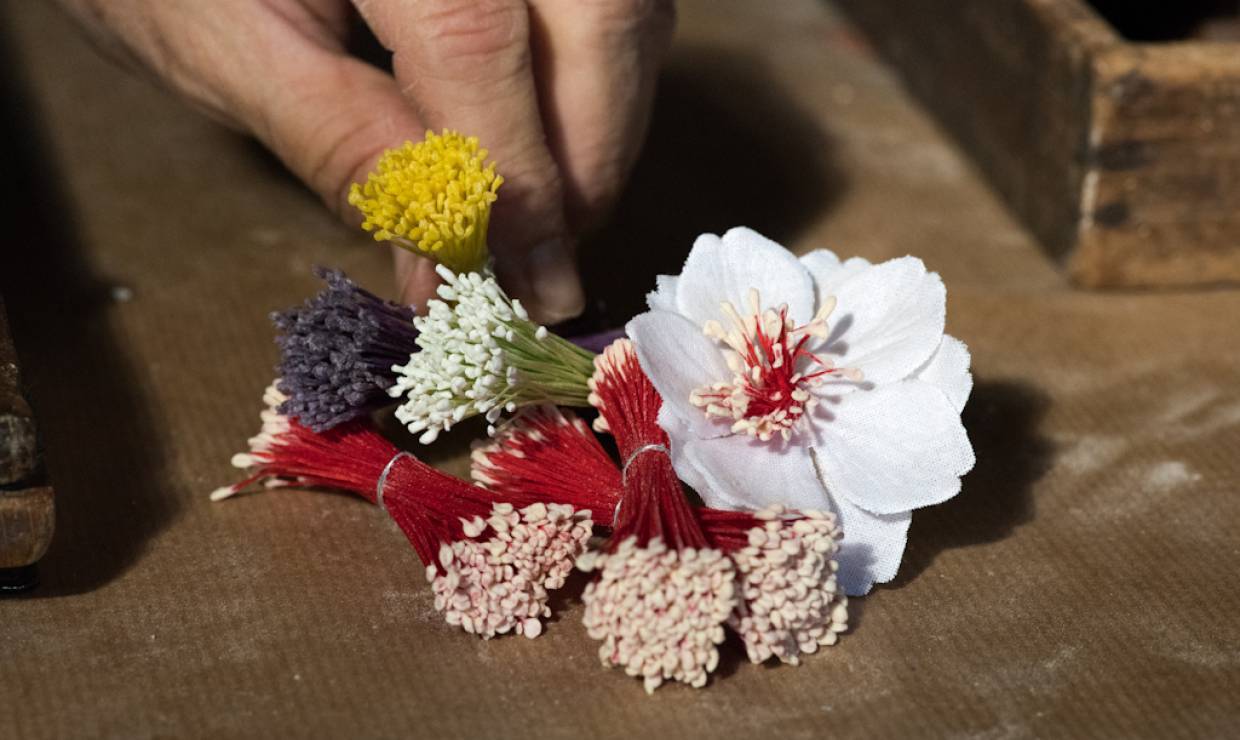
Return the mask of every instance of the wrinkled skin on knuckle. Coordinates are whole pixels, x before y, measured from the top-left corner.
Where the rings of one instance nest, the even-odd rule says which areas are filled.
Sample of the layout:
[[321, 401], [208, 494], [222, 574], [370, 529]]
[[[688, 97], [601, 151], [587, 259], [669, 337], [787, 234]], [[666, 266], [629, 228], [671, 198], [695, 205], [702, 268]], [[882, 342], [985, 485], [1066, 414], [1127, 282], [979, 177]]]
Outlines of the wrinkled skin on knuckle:
[[307, 165], [301, 177], [320, 195], [327, 206], [347, 221], [360, 221], [360, 215], [348, 202], [348, 195], [353, 183], [365, 183], [368, 174], [389, 143], [395, 140], [392, 133], [393, 123], [389, 116], [376, 116], [359, 126], [353, 117], [325, 116], [306, 141], [296, 143], [307, 151]]
[[532, 164], [518, 164], [514, 167], [503, 167], [506, 179], [503, 196], [494, 205], [492, 222], [498, 225], [497, 242], [509, 247], [524, 248], [539, 240], [560, 234], [564, 230], [563, 213], [563, 186], [558, 171], [548, 156], [525, 159]]
[[506, 179], [505, 187], [509, 188], [504, 197], [515, 198], [530, 194], [544, 198], [549, 203], [557, 200], [562, 188], [562, 184], [558, 170], [544, 149], [513, 157], [503, 168]]
[[527, 249], [544, 240], [565, 234], [564, 187], [560, 172], [546, 148], [539, 141], [536, 145], [520, 146], [513, 155], [497, 162], [498, 168], [505, 178], [501, 196], [493, 206], [490, 236], [491, 245], [501, 263], [524, 253]]
[[147, 72], [153, 61], [152, 56], [144, 47], [149, 45], [148, 39], [152, 34], [150, 28], [153, 24], [143, 5], [143, 0], [58, 0], [59, 4], [70, 14], [99, 50], [114, 61], [135, 71]]
[[493, 77], [504, 70], [494, 65], [517, 65], [528, 61], [529, 19], [526, 4], [518, 0], [425, 0], [413, 6], [414, 12], [411, 20], [412, 38], [407, 50], [414, 52], [420, 71], [467, 82], [473, 78]]

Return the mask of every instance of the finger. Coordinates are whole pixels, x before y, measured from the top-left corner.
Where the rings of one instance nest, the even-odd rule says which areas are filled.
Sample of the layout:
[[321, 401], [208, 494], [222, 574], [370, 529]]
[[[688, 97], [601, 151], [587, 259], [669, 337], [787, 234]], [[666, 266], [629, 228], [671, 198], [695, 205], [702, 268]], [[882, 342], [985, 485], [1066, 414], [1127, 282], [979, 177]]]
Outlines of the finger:
[[[255, 3], [250, 0], [220, 0], [207, 4], [140, 4], [131, 0], [68, 0], [71, 7], [90, 26], [105, 25], [117, 34], [131, 58], [138, 60], [192, 103], [219, 120], [254, 133], [331, 206], [356, 223], [361, 217], [346, 205], [350, 183], [363, 180], [383, 150], [406, 140], [422, 138], [424, 129], [392, 77], [346, 55], [341, 41], [347, 32], [349, 7], [341, 3]], [[397, 263], [408, 265], [398, 284], [404, 293], [422, 302], [430, 289], [424, 268], [412, 269], [412, 260], [404, 259]]]
[[670, 42], [675, 23], [674, 2], [667, 0], [531, 0], [540, 79], [548, 81], [543, 89], [542, 110], [551, 148], [564, 179], [569, 215], [575, 229], [585, 228], [614, 202], [637, 158], [648, 124], [658, 70]]
[[424, 313], [428, 301], [436, 296], [436, 292], [441, 281], [435, 270], [435, 265], [433, 261], [415, 254], [397, 246], [392, 246], [399, 299], [401, 303], [413, 305], [418, 313]]
[[357, 5], [383, 44], [393, 51], [393, 68], [399, 85], [427, 125], [433, 128], [452, 128], [482, 140], [506, 180], [491, 218], [490, 244], [499, 276], [511, 293], [523, 300], [538, 319], [551, 322], [577, 315], [585, 304], [563, 215], [563, 193], [556, 163], [548, 149], [540, 115], [531, 63], [528, 7], [523, 0], [423, 0], [417, 3], [371, 0]]
[[307, 2], [255, 3], [249, 0], [223, 0], [201, 4], [142, 4], [111, 0], [86, 4], [107, 10], [104, 15], [124, 16], [125, 36], [136, 55], [183, 95], [218, 118], [253, 132], [332, 207], [344, 213], [348, 184], [364, 175], [383, 149], [423, 135], [424, 128], [390, 76], [344, 53], [341, 39], [347, 26], [346, 6]]
[[[273, 80], [244, 104], [250, 128], [300, 177], [347, 221], [360, 224], [360, 214], [346, 201], [351, 183], [363, 182], [382, 152], [407, 140], [418, 140], [425, 129], [390, 75], [344, 54], [343, 50], [321, 36], [296, 42], [294, 38], [271, 39], [281, 53], [261, 60], [267, 70], [257, 76]], [[438, 284], [432, 263], [395, 247], [396, 284], [400, 300], [423, 308]], [[273, 26], [271, 34], [282, 33]]]
[[281, 80], [266, 101], [253, 104], [249, 127], [300, 177], [318, 193], [328, 205], [350, 221], [359, 222], [360, 218], [346, 200], [351, 183], [364, 181], [382, 152], [407, 140], [419, 140], [425, 129], [391, 77], [359, 60], [319, 50], [307, 50], [275, 64], [271, 73]]

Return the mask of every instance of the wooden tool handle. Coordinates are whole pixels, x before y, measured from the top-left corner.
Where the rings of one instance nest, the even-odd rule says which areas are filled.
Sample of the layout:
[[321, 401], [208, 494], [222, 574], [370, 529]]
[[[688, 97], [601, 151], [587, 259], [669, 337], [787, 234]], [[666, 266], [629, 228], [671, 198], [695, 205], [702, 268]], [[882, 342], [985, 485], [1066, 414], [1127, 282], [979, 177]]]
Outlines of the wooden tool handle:
[[[0, 298], [0, 570], [15, 569], [15, 573], [22, 574], [45, 553], [50, 543], [54, 527], [54, 500], [52, 488], [45, 484], [34, 416], [20, 389], [20, 373], [3, 303]], [[0, 578], [16, 588], [29, 581], [28, 576], [17, 579]]]

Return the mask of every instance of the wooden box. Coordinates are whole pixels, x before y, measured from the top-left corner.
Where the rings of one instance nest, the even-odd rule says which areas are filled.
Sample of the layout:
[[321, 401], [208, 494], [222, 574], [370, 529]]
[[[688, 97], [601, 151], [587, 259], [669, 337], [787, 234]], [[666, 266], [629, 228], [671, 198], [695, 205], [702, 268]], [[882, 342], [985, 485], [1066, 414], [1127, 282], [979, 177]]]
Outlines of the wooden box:
[[[1233, 35], [1237, 2], [1142, 3], [1074, 0], [836, 0], [903, 75], [907, 84], [974, 158], [1017, 213], [1080, 284], [1093, 287], [1198, 285], [1240, 281], [1240, 44], [1218, 39]], [[1140, 40], [1124, 38], [1117, 26]]]

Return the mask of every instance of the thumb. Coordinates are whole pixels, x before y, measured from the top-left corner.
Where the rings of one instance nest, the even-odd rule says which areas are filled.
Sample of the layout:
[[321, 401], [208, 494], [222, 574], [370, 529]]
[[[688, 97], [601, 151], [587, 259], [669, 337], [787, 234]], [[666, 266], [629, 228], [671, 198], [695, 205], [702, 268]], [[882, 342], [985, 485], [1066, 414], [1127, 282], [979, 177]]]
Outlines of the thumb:
[[[285, 44], [287, 52], [267, 61], [273, 66], [261, 78], [277, 82], [249, 106], [249, 127], [282, 161], [348, 223], [360, 224], [361, 216], [347, 201], [351, 183], [364, 181], [384, 150], [408, 140], [418, 140], [424, 133], [424, 127], [399, 90], [393, 77], [340, 51], [311, 44]], [[432, 262], [395, 246], [393, 250], [397, 289], [400, 301], [422, 307], [433, 296], [439, 281]]]

